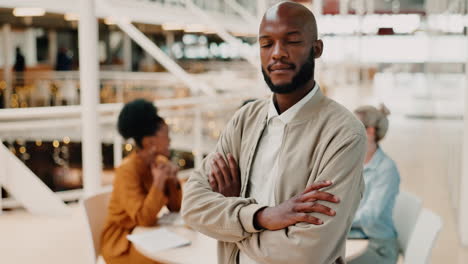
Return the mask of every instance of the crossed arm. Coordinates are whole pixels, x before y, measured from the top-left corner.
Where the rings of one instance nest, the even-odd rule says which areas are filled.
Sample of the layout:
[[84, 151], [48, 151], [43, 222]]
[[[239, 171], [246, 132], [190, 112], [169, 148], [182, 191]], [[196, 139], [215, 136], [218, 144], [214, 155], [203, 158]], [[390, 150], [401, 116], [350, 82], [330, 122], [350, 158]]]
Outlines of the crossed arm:
[[[312, 259], [316, 263], [333, 263], [343, 252], [342, 246], [362, 194], [362, 163], [365, 151], [365, 137], [357, 134], [350, 137], [336, 144], [336, 148], [323, 157], [323, 167], [320, 172], [303, 192], [274, 207], [268, 207], [258, 204], [255, 199], [238, 197], [240, 188], [239, 173], [234, 157], [239, 157], [239, 150], [227, 140], [237, 135], [223, 135], [218, 143], [216, 151], [222, 155], [211, 154], [203, 161], [202, 168], [194, 173], [186, 184], [182, 209], [182, 214], [186, 222], [197, 230], [220, 241], [236, 243], [239, 248], [252, 259], [260, 263], [310, 263]], [[339, 195], [343, 199], [339, 199], [330, 193]], [[220, 162], [225, 156], [224, 165]], [[231, 128], [224, 131], [235, 131]], [[327, 187], [327, 193], [322, 189]]]
[[[274, 231], [283, 229], [300, 222], [304, 222], [316, 225], [324, 224], [322, 220], [308, 214], [313, 212], [331, 216], [333, 216], [337, 213], [332, 209], [317, 202], [320, 201], [327, 201], [333, 203], [339, 203], [339, 198], [329, 193], [319, 190], [332, 185], [332, 181], [324, 181], [311, 184], [301, 193], [293, 197], [287, 201], [275, 207], [264, 207], [257, 211], [254, 216], [253, 223], [256, 229], [262, 229]], [[221, 194], [227, 197], [239, 197], [240, 193], [240, 178], [238, 165], [232, 154], [228, 153], [226, 162], [221, 154], [217, 153], [211, 163], [211, 172], [209, 176], [209, 182], [213, 191]]]

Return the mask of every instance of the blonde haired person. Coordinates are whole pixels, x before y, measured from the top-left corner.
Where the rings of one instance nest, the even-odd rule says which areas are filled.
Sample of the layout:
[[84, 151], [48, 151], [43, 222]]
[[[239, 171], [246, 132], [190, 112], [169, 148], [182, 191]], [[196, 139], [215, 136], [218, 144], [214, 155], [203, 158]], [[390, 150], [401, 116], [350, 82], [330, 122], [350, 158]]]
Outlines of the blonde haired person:
[[169, 135], [169, 129], [163, 118], [158, 115], [156, 107], [152, 103], [142, 99], [138, 99], [125, 105], [119, 115], [118, 124], [119, 133], [126, 139], [131, 138], [136, 142], [136, 150], [126, 157], [120, 166], [116, 169], [112, 195], [108, 209], [108, 213], [101, 237], [101, 252], [107, 264], [152, 264], [157, 263], [139, 253], [126, 237], [137, 226], [150, 226], [156, 224], [158, 212], [165, 206], [171, 211], [179, 211], [182, 198], [181, 186], [176, 176], [177, 168], [168, 161], [170, 140]]
[[398, 254], [399, 250], [397, 240], [397, 235], [392, 218], [392, 214], [395, 203], [396, 197], [399, 191], [400, 178], [398, 170], [394, 162], [382, 150], [379, 143], [385, 136], [388, 130], [389, 122], [387, 117], [390, 113], [388, 109], [383, 105], [378, 109], [372, 106], [364, 106], [357, 108], [354, 112], [365, 126], [368, 140], [366, 157], [364, 163], [364, 180], [366, 185], [366, 189], [357, 212], [348, 238], [369, 238], [369, 246], [365, 253], [356, 259], [349, 262], [351, 264], [393, 264], [397, 262]]

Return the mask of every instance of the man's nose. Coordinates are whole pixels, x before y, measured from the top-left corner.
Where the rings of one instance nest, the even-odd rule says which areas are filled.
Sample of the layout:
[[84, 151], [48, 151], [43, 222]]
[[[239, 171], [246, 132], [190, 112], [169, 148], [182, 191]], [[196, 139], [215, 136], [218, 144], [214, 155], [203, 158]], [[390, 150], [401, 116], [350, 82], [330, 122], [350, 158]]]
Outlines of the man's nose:
[[280, 43], [275, 43], [273, 47], [272, 58], [274, 60], [281, 60], [282, 58], [286, 58], [288, 57], [288, 53], [284, 46]]

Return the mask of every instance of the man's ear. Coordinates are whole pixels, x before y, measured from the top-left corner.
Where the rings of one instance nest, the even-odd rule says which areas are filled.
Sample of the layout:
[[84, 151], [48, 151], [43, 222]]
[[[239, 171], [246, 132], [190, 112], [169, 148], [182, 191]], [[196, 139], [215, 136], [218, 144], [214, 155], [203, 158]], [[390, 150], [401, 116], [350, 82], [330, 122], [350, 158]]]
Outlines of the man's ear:
[[319, 39], [320, 40], [316, 40], [313, 45], [314, 52], [315, 56], [315, 59], [317, 59], [321, 57], [323, 53], [324, 46], [323, 45], [323, 41]]

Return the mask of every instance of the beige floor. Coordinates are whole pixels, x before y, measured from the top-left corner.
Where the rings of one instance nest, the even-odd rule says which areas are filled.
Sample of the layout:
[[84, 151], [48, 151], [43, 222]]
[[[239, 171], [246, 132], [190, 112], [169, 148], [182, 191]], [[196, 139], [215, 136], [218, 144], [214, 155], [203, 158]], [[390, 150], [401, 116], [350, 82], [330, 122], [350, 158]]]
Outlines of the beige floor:
[[456, 212], [450, 199], [450, 190], [447, 177], [450, 161], [448, 151], [449, 141], [454, 138], [448, 138], [449, 130], [457, 126], [456, 122], [448, 121], [393, 119], [392, 127], [387, 139], [382, 144], [383, 149], [395, 160], [399, 167], [402, 179], [401, 188], [423, 198], [423, 205], [442, 217], [444, 225], [433, 251], [432, 263], [453, 263], [464, 264], [468, 263], [468, 249], [460, 246], [456, 228], [457, 223]]
[[85, 230], [78, 207], [74, 204], [72, 217], [58, 218], [42, 216], [32, 216], [26, 212], [22, 211], [7, 212], [0, 216], [0, 263], [5, 264], [47, 263], [50, 264], [82, 264], [86, 263], [86, 247], [84, 230]]
[[[413, 193], [423, 198], [424, 206], [432, 210], [443, 218], [444, 226], [436, 243], [431, 260], [436, 264], [468, 264], [468, 250], [460, 245], [456, 229], [456, 211], [453, 207], [450, 198], [452, 192], [449, 186], [448, 174], [458, 171], [452, 168], [453, 160], [459, 158], [458, 154], [452, 155], [451, 146], [460, 144], [460, 121], [407, 119], [404, 115], [397, 114], [392, 116], [389, 134], [382, 144], [383, 149], [395, 160], [399, 167], [402, 179], [402, 189]], [[74, 204], [74, 216], [66, 218], [56, 218], [32, 216], [23, 211], [7, 212], [0, 216], [0, 263], [5, 264], [39, 263], [58, 264], [85, 264], [85, 240], [80, 212]], [[359, 103], [357, 99], [352, 105]]]

